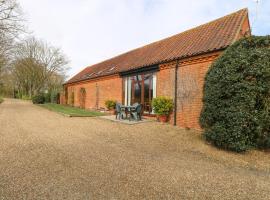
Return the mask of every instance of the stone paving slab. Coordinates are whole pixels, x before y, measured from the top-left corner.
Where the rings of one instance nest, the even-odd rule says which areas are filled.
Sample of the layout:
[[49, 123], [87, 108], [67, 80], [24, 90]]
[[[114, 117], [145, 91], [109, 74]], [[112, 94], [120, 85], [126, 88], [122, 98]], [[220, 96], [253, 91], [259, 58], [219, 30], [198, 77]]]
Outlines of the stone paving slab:
[[137, 120], [121, 119], [122, 120], [116, 119], [115, 115], [109, 115], [107, 116], [100, 116], [99, 118], [108, 120], [114, 122], [121, 123], [129, 125], [134, 125], [144, 123], [154, 122], [156, 120], [152, 119], [142, 118], [142, 120], [136, 121]]

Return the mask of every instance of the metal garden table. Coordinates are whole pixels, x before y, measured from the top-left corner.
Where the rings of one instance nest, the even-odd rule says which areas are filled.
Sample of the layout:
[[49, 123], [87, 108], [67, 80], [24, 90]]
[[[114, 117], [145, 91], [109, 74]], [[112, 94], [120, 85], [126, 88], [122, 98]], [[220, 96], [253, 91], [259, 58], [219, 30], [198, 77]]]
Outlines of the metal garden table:
[[131, 110], [136, 108], [136, 106], [126, 106], [122, 105], [121, 108], [121, 109], [125, 109], [126, 116], [126, 120], [128, 115], [129, 115], [129, 120], [131, 120]]

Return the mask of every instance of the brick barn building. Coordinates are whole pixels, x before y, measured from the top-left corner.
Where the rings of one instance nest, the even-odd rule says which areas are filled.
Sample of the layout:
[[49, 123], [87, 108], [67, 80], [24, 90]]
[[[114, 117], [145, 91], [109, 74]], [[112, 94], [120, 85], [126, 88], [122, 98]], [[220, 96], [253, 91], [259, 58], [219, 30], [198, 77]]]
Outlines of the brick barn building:
[[82, 106], [88, 109], [100, 109], [105, 107], [105, 100], [115, 100], [123, 104], [129, 105], [139, 101], [143, 106], [145, 114], [154, 114], [151, 105], [151, 100], [158, 96], [165, 96], [173, 98], [175, 103], [175, 108], [170, 118], [170, 122], [181, 127], [186, 127], [196, 129], [200, 129], [199, 118], [202, 106], [202, 102], [204, 79], [207, 72], [212, 63], [219, 57], [226, 48], [239, 39], [245, 36], [249, 36], [251, 33], [247, 9], [241, 10], [192, 29], [173, 36], [133, 50], [102, 62], [88, 67], [77, 74], [64, 84], [64, 94], [61, 98], [61, 104], [71, 104], [75, 106]]

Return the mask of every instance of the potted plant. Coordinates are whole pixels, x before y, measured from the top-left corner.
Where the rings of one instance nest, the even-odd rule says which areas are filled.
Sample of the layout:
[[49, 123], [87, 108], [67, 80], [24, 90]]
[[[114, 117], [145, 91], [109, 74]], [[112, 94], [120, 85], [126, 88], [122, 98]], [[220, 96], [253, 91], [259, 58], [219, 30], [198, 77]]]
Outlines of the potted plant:
[[166, 122], [168, 121], [168, 118], [173, 108], [173, 100], [171, 98], [165, 97], [157, 97], [152, 100], [152, 106], [154, 110], [155, 114], [157, 114], [158, 120], [165, 123]]
[[116, 101], [112, 100], [107, 100], [106, 99], [105, 104], [107, 108], [111, 114], [115, 114]]

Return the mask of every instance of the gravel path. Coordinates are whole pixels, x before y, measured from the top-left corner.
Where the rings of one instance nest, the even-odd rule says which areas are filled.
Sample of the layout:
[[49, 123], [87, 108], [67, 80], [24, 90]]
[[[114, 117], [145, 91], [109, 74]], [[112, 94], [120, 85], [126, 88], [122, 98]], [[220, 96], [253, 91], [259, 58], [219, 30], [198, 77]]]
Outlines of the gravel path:
[[0, 199], [124, 199], [259, 199], [270, 199], [270, 153], [252, 151], [245, 154], [235, 154], [218, 150], [204, 143], [199, 133], [161, 124], [155, 122], [135, 125], [126, 125], [95, 118], [68, 118], [23, 101], [7, 99], [0, 106]]

